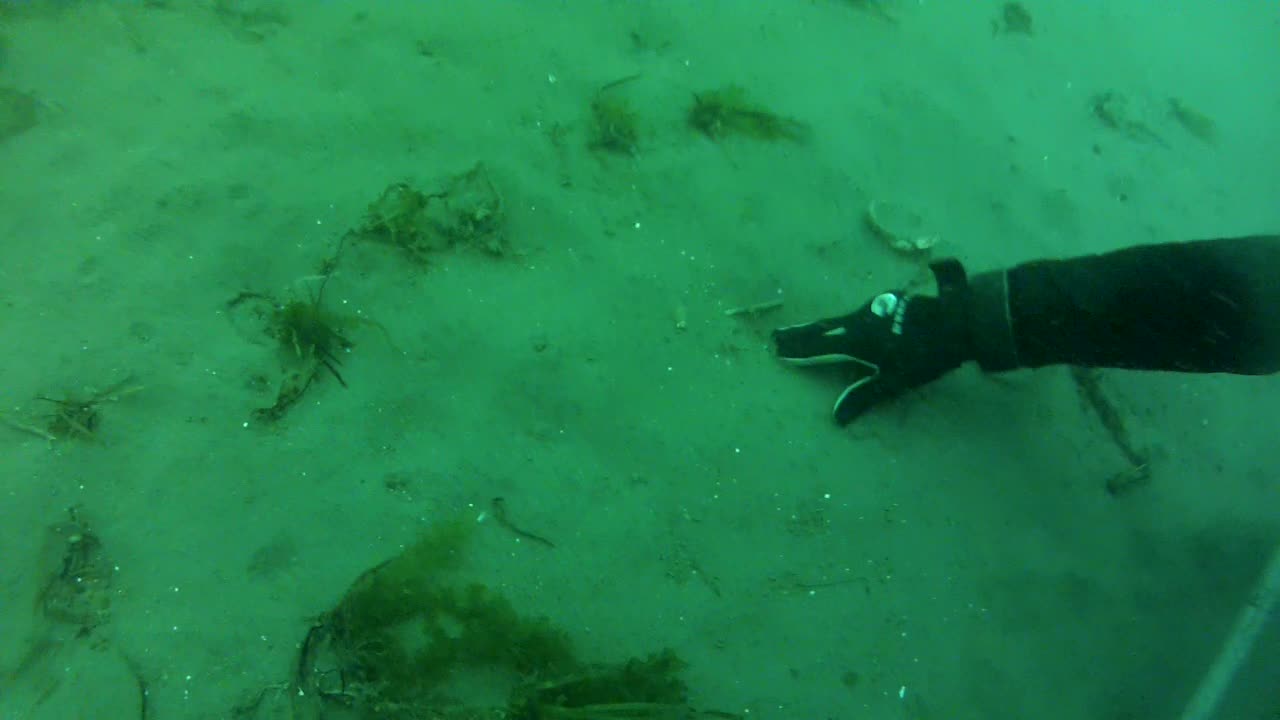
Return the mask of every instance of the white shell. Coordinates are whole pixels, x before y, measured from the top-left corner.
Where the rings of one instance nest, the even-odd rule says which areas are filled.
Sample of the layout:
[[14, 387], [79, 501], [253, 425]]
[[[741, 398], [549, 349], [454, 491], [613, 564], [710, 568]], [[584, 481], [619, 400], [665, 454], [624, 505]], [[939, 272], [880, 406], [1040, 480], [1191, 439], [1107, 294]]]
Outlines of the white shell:
[[872, 200], [868, 205], [865, 215], [867, 225], [892, 249], [903, 254], [919, 255], [927, 253], [936, 246], [940, 238], [938, 234], [931, 232], [924, 217], [917, 211], [895, 202], [880, 200]]

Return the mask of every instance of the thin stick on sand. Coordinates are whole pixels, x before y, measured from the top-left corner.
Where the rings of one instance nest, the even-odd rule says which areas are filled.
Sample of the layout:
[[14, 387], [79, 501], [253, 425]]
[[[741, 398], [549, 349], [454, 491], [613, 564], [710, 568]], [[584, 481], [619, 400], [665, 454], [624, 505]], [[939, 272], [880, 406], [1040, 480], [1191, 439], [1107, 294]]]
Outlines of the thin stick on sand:
[[724, 310], [724, 315], [727, 317], [745, 316], [752, 317], [764, 314], [783, 307], [783, 298], [777, 298], [770, 300], [731, 308]]
[[26, 433], [37, 436], [52, 442], [57, 441], [57, 437], [51, 433], [34, 425], [16, 420], [4, 414], [0, 414], [0, 422], [20, 432]]

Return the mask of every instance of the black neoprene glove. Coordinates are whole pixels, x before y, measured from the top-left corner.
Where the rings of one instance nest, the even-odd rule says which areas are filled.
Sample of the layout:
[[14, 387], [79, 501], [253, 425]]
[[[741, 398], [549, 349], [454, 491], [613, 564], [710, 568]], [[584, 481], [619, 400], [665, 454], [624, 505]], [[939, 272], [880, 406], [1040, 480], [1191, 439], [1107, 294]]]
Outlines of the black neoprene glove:
[[846, 365], [852, 378], [838, 398], [833, 409], [834, 420], [844, 426], [873, 406], [933, 380], [975, 357], [969, 327], [969, 290], [964, 271], [958, 261], [948, 259], [930, 264], [938, 284], [938, 297], [910, 295], [900, 290], [881, 293], [851, 314], [777, 329], [772, 334], [780, 357], [796, 365], [825, 365], [837, 363]]

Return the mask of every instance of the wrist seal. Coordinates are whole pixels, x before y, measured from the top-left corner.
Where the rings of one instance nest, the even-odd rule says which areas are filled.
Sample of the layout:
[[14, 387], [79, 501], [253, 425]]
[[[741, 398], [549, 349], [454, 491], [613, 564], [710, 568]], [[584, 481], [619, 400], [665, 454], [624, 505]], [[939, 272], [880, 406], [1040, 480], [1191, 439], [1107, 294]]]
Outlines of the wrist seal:
[[1021, 367], [1013, 331], [1007, 269], [978, 274], [970, 280], [966, 316], [976, 360], [984, 371], [991, 372], [1009, 371]]

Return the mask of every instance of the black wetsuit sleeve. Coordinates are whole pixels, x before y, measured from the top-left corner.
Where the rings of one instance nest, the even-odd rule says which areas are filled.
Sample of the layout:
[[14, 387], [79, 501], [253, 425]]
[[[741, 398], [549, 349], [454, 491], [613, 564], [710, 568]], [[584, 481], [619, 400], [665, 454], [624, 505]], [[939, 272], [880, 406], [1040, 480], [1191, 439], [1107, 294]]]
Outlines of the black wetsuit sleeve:
[[1262, 374], [1280, 371], [1280, 236], [1247, 237], [1132, 247], [1109, 253], [1062, 260], [1036, 261], [973, 277], [969, 315], [977, 359], [985, 370], [1005, 370], [1058, 364], [1135, 369]]

